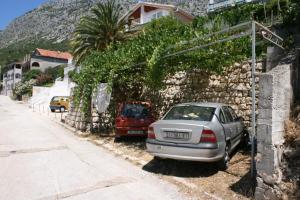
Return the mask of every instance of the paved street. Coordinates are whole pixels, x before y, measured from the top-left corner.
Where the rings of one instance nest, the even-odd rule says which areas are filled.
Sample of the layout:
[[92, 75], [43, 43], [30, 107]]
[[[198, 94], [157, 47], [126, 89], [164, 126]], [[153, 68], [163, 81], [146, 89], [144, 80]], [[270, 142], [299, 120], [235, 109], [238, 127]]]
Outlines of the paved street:
[[51, 121], [46, 117], [33, 112], [23, 104], [11, 101], [8, 97], [0, 96], [0, 199], [6, 200], [37, 199], [73, 199], [123, 199], [152, 199], [184, 199], [178, 192], [176, 187], [168, 183], [162, 181], [153, 175], [111, 154], [107, 151], [94, 145], [82, 138], [77, 137], [67, 130], [59, 125]]

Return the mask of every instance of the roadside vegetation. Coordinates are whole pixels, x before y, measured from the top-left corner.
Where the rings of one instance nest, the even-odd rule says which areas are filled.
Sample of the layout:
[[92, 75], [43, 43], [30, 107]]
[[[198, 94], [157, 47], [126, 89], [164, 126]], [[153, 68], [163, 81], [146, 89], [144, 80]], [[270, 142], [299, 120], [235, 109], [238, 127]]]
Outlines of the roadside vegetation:
[[64, 65], [63, 65], [53, 68], [49, 67], [43, 72], [37, 69], [33, 69], [29, 71], [23, 75], [22, 81], [17, 84], [13, 91], [14, 98], [19, 98], [23, 95], [27, 95], [31, 96], [32, 94], [32, 87], [35, 86], [39, 86], [48, 87], [52, 86], [57, 78], [63, 78], [64, 76]]
[[[90, 98], [92, 93], [99, 83], [109, 83], [112, 92], [120, 86], [125, 87], [132, 88], [143, 85], [153, 90], [157, 90], [163, 86], [163, 81], [165, 77], [178, 71], [196, 69], [215, 72], [222, 73], [224, 69], [234, 63], [247, 59], [251, 55], [250, 38], [246, 37], [241, 38], [214, 45], [205, 49], [189, 52], [168, 57], [168, 55], [177, 53], [182, 50], [226, 38], [229, 35], [225, 34], [218, 37], [203, 38], [207, 34], [253, 19], [263, 23], [271, 23], [277, 27], [284, 26], [290, 26], [299, 22], [299, 2], [295, 0], [291, 1], [281, 0], [278, 5], [278, 0], [270, 0], [265, 6], [260, 3], [238, 5], [235, 7], [209, 14], [208, 16], [196, 17], [192, 24], [184, 24], [171, 17], [166, 17], [153, 21], [146, 25], [142, 31], [136, 36], [124, 41], [114, 42], [100, 50], [91, 49], [89, 54], [81, 61], [82, 69], [79, 74], [75, 74], [73, 78], [77, 84], [75, 92], [75, 101], [78, 106], [81, 101], [83, 112], [89, 115], [90, 109]], [[257, 48], [257, 56], [261, 55], [265, 43], [261, 43]], [[194, 39], [191, 43], [182, 42]], [[286, 32], [286, 36], [288, 37], [290, 33]]]

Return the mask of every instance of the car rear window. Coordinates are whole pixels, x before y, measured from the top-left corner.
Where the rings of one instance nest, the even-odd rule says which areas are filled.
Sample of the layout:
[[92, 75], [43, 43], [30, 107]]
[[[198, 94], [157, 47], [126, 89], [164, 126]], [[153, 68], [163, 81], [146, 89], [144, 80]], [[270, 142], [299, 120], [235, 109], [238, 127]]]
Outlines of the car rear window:
[[139, 104], [126, 104], [123, 108], [121, 112], [121, 115], [125, 117], [132, 118], [144, 118], [150, 116], [150, 111], [147, 105]]
[[177, 106], [172, 108], [166, 115], [163, 120], [187, 120], [206, 121], [211, 121], [213, 117], [215, 110], [216, 109], [212, 107], [198, 106], [191, 105], [188, 105], [184, 106]]

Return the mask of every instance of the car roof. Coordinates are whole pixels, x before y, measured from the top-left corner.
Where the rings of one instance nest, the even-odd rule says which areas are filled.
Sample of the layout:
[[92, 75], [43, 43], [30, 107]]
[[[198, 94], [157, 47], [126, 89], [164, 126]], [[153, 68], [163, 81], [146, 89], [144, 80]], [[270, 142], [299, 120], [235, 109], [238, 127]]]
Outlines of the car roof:
[[184, 106], [189, 105], [200, 106], [215, 107], [215, 108], [224, 106], [228, 106], [228, 105], [223, 103], [209, 102], [190, 102], [186, 103], [177, 104], [174, 106]]

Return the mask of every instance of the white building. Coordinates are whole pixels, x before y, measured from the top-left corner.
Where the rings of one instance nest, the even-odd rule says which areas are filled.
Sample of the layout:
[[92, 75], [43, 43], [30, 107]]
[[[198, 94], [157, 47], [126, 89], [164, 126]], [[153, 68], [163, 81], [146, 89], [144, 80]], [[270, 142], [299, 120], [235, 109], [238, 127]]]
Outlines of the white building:
[[157, 19], [161, 17], [166, 16], [172, 15], [182, 21], [187, 23], [191, 22], [194, 18], [194, 16], [193, 16], [187, 12], [173, 5], [144, 2], [141, 2], [137, 4], [122, 17], [122, 19], [124, 19], [128, 22], [129, 28], [130, 29], [147, 23], [154, 19]]
[[11, 63], [4, 68], [3, 79], [3, 85], [2, 94], [7, 96], [11, 96], [13, 93], [13, 89], [14, 89], [16, 84], [21, 81], [22, 76], [22, 72], [21, 63]]
[[54, 51], [50, 50], [41, 49], [37, 48], [30, 56], [26, 56], [24, 60], [24, 64], [22, 65], [23, 73], [25, 73], [30, 70], [33, 69], [38, 69], [43, 72], [48, 68], [52, 68], [61, 65], [72, 63], [73, 58], [71, 54], [67, 52]]

